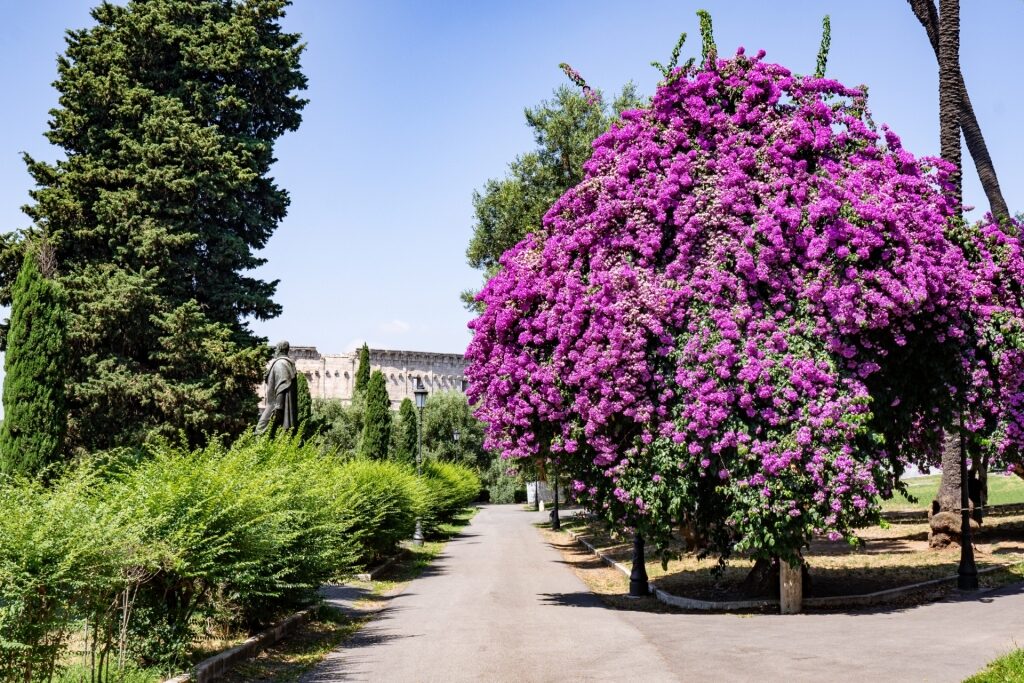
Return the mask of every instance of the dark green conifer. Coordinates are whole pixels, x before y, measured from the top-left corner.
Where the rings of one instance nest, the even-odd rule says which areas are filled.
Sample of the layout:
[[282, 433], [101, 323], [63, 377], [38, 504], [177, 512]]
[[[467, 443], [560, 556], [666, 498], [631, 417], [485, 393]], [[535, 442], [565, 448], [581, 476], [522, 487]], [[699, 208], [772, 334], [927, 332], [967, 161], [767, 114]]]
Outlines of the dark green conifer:
[[5, 376], [3, 388], [4, 418], [0, 431], [0, 471], [9, 474], [37, 475], [62, 459], [67, 423], [65, 396], [66, 337], [66, 312], [63, 294], [60, 287], [52, 278], [52, 254], [45, 243], [27, 252], [12, 291], [13, 303], [5, 362]]
[[360, 444], [360, 451], [364, 456], [380, 459], [387, 459], [388, 453], [392, 423], [392, 417], [385, 376], [380, 370], [374, 370], [367, 383], [365, 400], [366, 404], [363, 434]]
[[[250, 271], [265, 262], [258, 255], [286, 213], [288, 194], [269, 176], [277, 138], [298, 126], [305, 101], [294, 94], [307, 86], [299, 67], [300, 36], [280, 30], [287, 0], [131, 0], [125, 4], [103, 3], [92, 11], [94, 26], [68, 32], [66, 52], [58, 58], [58, 105], [53, 111], [47, 138], [64, 153], [55, 164], [25, 157], [36, 187], [26, 211], [35, 223], [28, 235], [46, 233], [53, 248], [68, 306], [68, 447], [79, 453], [136, 444], [156, 432], [183, 430], [198, 441], [213, 433], [237, 434], [256, 420], [254, 387], [261, 380], [266, 344], [250, 330], [247, 319], [268, 319], [281, 313], [272, 298], [277, 284], [253, 277]], [[0, 254], [0, 304], [10, 285], [10, 254]], [[0, 236], [1, 249], [19, 249], [16, 238]], [[204, 331], [206, 339], [181, 326], [186, 323]]]
[[365, 391], [369, 382], [371, 373], [370, 366], [370, 357], [368, 345], [365, 342], [359, 351], [357, 370], [355, 376], [354, 393], [361, 393]]
[[299, 425], [302, 425], [307, 431], [307, 435], [313, 427], [312, 422], [312, 399], [307, 377], [301, 370], [296, 377], [298, 402], [297, 407], [297, 414]]
[[416, 455], [418, 422], [415, 408], [411, 399], [405, 398], [400, 405], [399, 412], [399, 420], [396, 449], [393, 459], [407, 463], [414, 463]]

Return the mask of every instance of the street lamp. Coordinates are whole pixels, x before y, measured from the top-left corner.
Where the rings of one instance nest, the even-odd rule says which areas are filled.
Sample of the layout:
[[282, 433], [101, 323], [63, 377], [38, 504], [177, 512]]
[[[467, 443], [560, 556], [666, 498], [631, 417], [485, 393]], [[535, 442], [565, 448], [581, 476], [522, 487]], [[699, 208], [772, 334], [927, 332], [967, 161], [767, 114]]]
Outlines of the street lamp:
[[963, 422], [963, 415], [961, 411], [959, 428], [960, 446], [961, 502], [961, 553], [958, 571], [958, 589], [968, 591], [973, 591], [979, 589], [978, 575], [973, 552], [970, 523], [968, 483], [966, 441]]
[[550, 514], [551, 526], [552, 530], [560, 530], [559, 503], [559, 480], [557, 467], [552, 463], [551, 469], [553, 476], [553, 506]]
[[[419, 413], [417, 436], [418, 438], [416, 458], [417, 470], [417, 476], [422, 479], [422, 448], [423, 410], [425, 405], [428, 392], [422, 382], [421, 377], [417, 376], [414, 391], [415, 403]], [[417, 516], [413, 539], [414, 546], [423, 546], [423, 535], [421, 518]]]

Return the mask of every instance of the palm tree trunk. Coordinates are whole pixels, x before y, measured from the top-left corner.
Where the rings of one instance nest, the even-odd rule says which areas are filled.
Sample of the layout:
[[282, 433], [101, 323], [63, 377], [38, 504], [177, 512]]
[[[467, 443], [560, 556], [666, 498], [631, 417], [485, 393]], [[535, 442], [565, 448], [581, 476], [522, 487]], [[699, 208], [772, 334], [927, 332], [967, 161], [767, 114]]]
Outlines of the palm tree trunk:
[[953, 180], [957, 214], [961, 213], [962, 198], [961, 171], [962, 166], [959, 109], [962, 100], [959, 73], [959, 0], [940, 0], [939, 31], [939, 104], [940, 128], [940, 152], [943, 159], [955, 167]]
[[[990, 206], [990, 211], [997, 220], [1007, 220], [1010, 216], [1007, 204], [1002, 194], [992, 160], [966, 88], [962, 74], [958, 66], [956, 75], [961, 98], [959, 105], [959, 123], [982, 185]], [[915, 15], [924, 28], [938, 61], [940, 53], [939, 36], [939, 19], [933, 0], [907, 0]]]

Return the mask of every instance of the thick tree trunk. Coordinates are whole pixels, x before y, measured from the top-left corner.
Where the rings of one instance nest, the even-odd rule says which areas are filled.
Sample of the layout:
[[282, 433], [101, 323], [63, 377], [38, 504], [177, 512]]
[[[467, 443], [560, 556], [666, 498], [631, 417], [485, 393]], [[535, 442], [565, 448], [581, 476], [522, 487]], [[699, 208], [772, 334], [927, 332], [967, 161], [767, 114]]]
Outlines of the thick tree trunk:
[[[740, 592], [747, 597], [765, 597], [780, 598], [780, 559], [776, 557], [770, 560], [761, 558], [757, 560], [740, 586]], [[811, 594], [812, 583], [807, 564], [803, 563], [801, 569], [801, 594], [806, 596]]]
[[[959, 112], [959, 123], [982, 185], [989, 203], [991, 212], [996, 219], [1005, 220], [1010, 218], [1007, 204], [1002, 194], [992, 160], [966, 88], [962, 73], [958, 67], [957, 71], [958, 89], [960, 93]], [[939, 19], [933, 0], [907, 0], [915, 15], [924, 28], [937, 59], [940, 55], [939, 32]]]
[[961, 519], [960, 510], [961, 506], [960, 443], [959, 435], [955, 432], [947, 432], [944, 440], [941, 464], [942, 474], [939, 488], [929, 510], [929, 546], [935, 548], [942, 548], [954, 544], [959, 544], [961, 535]]

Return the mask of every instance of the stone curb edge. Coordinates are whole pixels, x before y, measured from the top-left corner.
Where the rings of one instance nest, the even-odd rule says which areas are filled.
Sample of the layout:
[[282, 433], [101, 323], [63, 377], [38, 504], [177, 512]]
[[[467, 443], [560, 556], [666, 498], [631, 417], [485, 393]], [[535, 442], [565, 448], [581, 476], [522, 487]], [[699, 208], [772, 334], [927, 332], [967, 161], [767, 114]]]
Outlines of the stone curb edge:
[[361, 581], [374, 581], [378, 575], [393, 564], [399, 557], [399, 555], [395, 555], [387, 559], [377, 566], [365, 572], [355, 574], [355, 578]]
[[189, 672], [166, 679], [161, 683], [207, 683], [217, 679], [238, 663], [255, 656], [262, 650], [274, 644], [290, 633], [297, 627], [309, 620], [317, 612], [318, 606], [314, 606], [293, 614], [262, 632], [249, 638], [238, 645], [197, 663]]
[[[801, 601], [805, 607], [858, 607], [880, 604], [923, 588], [956, 580], [958, 576], [954, 575], [865, 594], [846, 596], [809, 597]], [[673, 594], [657, 587], [651, 582], [649, 587], [653, 595], [662, 603], [685, 609], [708, 611], [724, 611], [758, 609], [778, 606], [780, 602], [776, 599], [719, 602], [694, 599]], [[606, 555], [579, 535], [571, 530], [565, 529], [570, 536], [607, 564], [618, 570], [628, 577], [631, 573], [630, 569]], [[993, 566], [977, 570], [979, 575], [1006, 568], [1013, 564]]]

